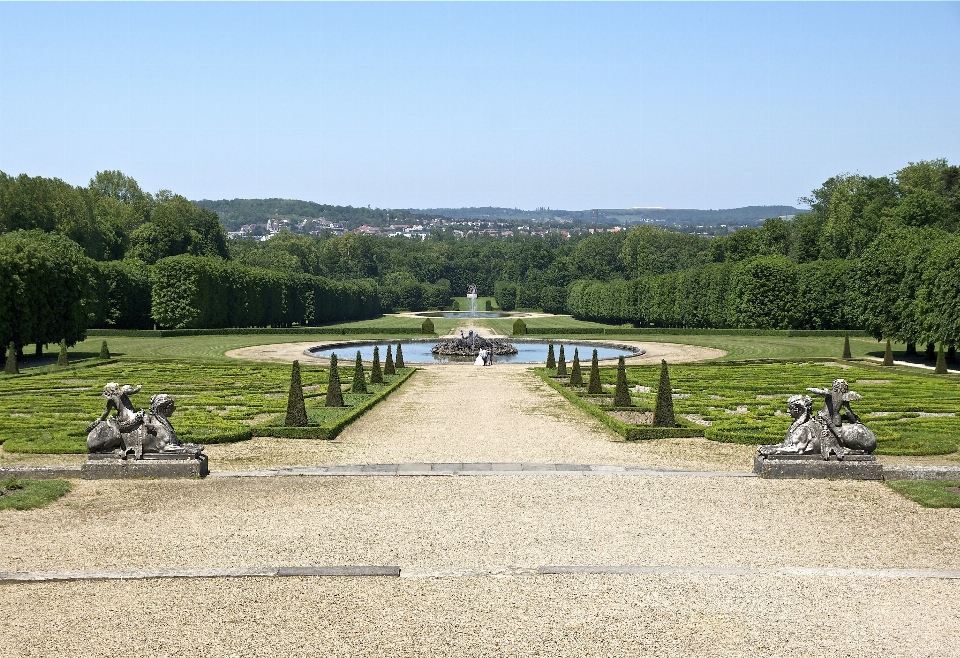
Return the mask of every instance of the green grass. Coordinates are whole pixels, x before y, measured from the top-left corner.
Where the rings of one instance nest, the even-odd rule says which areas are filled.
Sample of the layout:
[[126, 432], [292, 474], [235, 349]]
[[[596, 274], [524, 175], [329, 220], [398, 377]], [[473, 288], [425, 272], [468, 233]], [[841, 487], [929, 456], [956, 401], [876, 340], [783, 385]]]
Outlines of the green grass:
[[[848, 367], [827, 363], [778, 362], [749, 364], [691, 364], [670, 366], [671, 382], [675, 396], [674, 405], [677, 414], [695, 414], [712, 424], [704, 429], [705, 437], [718, 441], [754, 445], [780, 443], [793, 420], [786, 414], [786, 400], [791, 395], [804, 393], [807, 387], [829, 387], [834, 379], [843, 378], [864, 398], [852, 404], [854, 409], [878, 437], [878, 454], [903, 455], [928, 455], [953, 453], [960, 447], [960, 420], [957, 416], [921, 417], [918, 412], [957, 413], [960, 408], [960, 378], [913, 373], [905, 374], [890, 368], [854, 365]], [[652, 411], [659, 377], [659, 365], [627, 367], [628, 386], [650, 387], [651, 392], [630, 391], [633, 402], [640, 411]], [[616, 368], [601, 368], [601, 380], [611, 398], [616, 375]], [[567, 387], [589, 403], [592, 399], [579, 390]], [[815, 399], [815, 411], [823, 404]], [[870, 416], [878, 411], [886, 415]]]
[[22, 480], [11, 478], [0, 481], [0, 510], [10, 509], [21, 510], [27, 510], [39, 508], [59, 499], [70, 491], [72, 487], [70, 482], [63, 480]]
[[948, 490], [948, 488], [960, 489], [960, 481], [942, 481], [901, 480], [886, 482], [889, 487], [900, 494], [924, 507], [933, 508], [960, 508], [960, 494]]
[[[260, 424], [285, 412], [291, 366], [281, 364], [261, 364], [232, 360], [228, 363], [151, 359], [121, 359], [79, 368], [70, 367], [51, 373], [0, 378], [0, 441], [7, 452], [40, 453], [85, 453], [86, 425], [102, 413], [105, 403], [101, 395], [105, 383], [113, 381], [145, 387], [130, 398], [136, 408], [148, 408], [150, 395], [166, 391], [176, 399], [176, 412], [170, 419], [181, 441], [209, 444], [236, 441], [251, 438], [251, 425]], [[327, 370], [307, 365], [301, 369], [305, 401], [310, 412], [347, 416], [351, 408], [320, 412], [326, 391]], [[345, 389], [349, 384], [350, 370], [345, 368], [340, 375]]]

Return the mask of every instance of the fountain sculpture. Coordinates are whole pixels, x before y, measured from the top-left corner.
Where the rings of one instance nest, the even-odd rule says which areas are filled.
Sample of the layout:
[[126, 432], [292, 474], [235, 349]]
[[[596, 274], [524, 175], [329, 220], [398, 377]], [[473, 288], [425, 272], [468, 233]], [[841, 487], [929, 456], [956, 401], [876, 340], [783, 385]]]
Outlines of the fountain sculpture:
[[460, 338], [445, 339], [435, 345], [431, 350], [432, 354], [439, 356], [470, 357], [475, 359], [483, 349], [490, 355], [514, 355], [519, 351], [511, 344], [502, 339], [487, 339], [476, 333], [471, 329], [466, 336], [461, 332]]

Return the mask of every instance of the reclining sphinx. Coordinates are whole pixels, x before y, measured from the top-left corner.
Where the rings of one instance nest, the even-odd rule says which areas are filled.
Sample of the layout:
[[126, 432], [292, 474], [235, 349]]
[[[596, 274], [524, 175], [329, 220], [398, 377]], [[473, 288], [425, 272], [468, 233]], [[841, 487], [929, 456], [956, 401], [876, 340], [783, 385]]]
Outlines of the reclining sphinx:
[[[181, 443], [167, 418], [175, 412], [174, 398], [166, 394], [153, 395], [150, 400], [150, 411], [134, 409], [129, 396], [140, 391], [142, 386], [133, 387], [110, 382], [105, 387], [102, 395], [106, 400], [106, 409], [100, 417], [88, 426], [87, 446], [90, 453], [115, 453], [120, 460], [132, 457], [136, 460], [142, 459], [144, 453], [177, 454], [199, 455], [204, 446]], [[116, 414], [111, 417], [110, 410], [115, 410]]]
[[[845, 455], [870, 454], [877, 448], [876, 436], [860, 420], [849, 405], [851, 401], [863, 399], [858, 393], [849, 390], [847, 383], [844, 379], [836, 379], [831, 389], [808, 388], [807, 391], [824, 397], [824, 406], [816, 415], [812, 415], [812, 398], [806, 395], [795, 395], [789, 398], [787, 403], [788, 411], [794, 420], [781, 444], [758, 447], [758, 452], [762, 455], [793, 454], [820, 454], [825, 461], [833, 455], [842, 460]], [[848, 422], [843, 424], [844, 415]]]

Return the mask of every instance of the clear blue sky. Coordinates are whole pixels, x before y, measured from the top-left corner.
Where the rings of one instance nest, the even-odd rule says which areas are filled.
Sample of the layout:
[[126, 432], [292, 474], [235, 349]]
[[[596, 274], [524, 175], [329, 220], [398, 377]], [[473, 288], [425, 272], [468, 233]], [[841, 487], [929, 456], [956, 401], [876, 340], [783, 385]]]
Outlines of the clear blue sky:
[[0, 170], [56, 177], [82, 185], [99, 169], [121, 169], [151, 191], [166, 188], [193, 198], [280, 197], [389, 208], [487, 205], [576, 209], [645, 206], [716, 208], [761, 204], [791, 204], [837, 172], [885, 175], [912, 161], [942, 157], [960, 165], [960, 3], [324, 3], [0, 4]]

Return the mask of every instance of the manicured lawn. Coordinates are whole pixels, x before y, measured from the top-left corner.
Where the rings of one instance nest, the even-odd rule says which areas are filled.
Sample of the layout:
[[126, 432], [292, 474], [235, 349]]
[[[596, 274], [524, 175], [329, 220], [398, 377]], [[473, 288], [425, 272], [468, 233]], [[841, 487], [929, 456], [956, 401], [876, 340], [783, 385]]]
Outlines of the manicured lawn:
[[0, 510], [12, 509], [19, 510], [28, 510], [42, 507], [60, 498], [69, 492], [72, 486], [70, 482], [63, 480], [22, 480], [11, 478], [0, 481]]
[[[150, 395], [165, 392], [175, 397], [176, 411], [171, 421], [181, 441], [208, 444], [250, 439], [252, 426], [274, 419], [285, 412], [291, 372], [290, 366], [278, 364], [258, 364], [233, 360], [227, 363], [162, 359], [120, 359], [115, 361], [39, 374], [0, 377], [0, 439], [5, 451], [43, 453], [85, 453], [86, 425], [104, 411], [103, 386], [108, 382], [145, 386], [130, 398], [136, 408], [148, 408]], [[305, 401], [312, 421], [335, 422], [339, 417], [350, 413], [350, 406], [334, 410], [323, 409], [323, 398], [326, 392], [327, 370], [306, 365], [301, 369]], [[340, 370], [345, 390], [352, 374], [352, 366]], [[345, 394], [347, 405], [358, 405], [365, 397]], [[376, 392], [382, 387], [370, 385], [371, 391]], [[183, 340], [202, 341], [206, 336]]]
[[[706, 437], [717, 441], [747, 444], [780, 443], [792, 421], [786, 413], [786, 401], [789, 396], [804, 393], [807, 387], [829, 388], [835, 378], [844, 378], [864, 399], [853, 403], [853, 408], [878, 437], [878, 454], [909, 455], [947, 454], [957, 451], [960, 442], [960, 378], [896, 372], [889, 368], [817, 363], [727, 364], [673, 365], [669, 368], [676, 414], [695, 415], [711, 424], [703, 428]], [[635, 387], [630, 394], [640, 411], [653, 411], [660, 366], [627, 367], [628, 386]], [[604, 398], [612, 397], [616, 368], [602, 368], [601, 374], [606, 396], [594, 400], [599, 404], [610, 404]], [[823, 403], [812, 395], [816, 412]], [[574, 389], [588, 402], [585, 389]], [[585, 360], [584, 379], [588, 375], [589, 362]]]
[[923, 481], [904, 480], [887, 482], [886, 484], [902, 495], [925, 507], [932, 508], [960, 508], [960, 481]]

